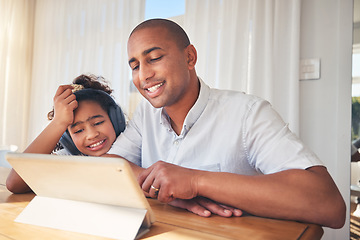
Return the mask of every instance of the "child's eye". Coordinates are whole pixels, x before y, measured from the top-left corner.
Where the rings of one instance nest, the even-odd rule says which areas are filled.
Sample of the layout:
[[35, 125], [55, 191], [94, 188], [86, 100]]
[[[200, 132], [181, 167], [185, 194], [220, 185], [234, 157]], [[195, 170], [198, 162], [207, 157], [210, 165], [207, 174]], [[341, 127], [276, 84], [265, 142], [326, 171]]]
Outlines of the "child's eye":
[[94, 124], [95, 126], [100, 125], [105, 122], [103, 121], [99, 121], [101, 122], [97, 122]]
[[83, 132], [83, 129], [81, 129], [74, 131], [74, 134], [77, 134]]

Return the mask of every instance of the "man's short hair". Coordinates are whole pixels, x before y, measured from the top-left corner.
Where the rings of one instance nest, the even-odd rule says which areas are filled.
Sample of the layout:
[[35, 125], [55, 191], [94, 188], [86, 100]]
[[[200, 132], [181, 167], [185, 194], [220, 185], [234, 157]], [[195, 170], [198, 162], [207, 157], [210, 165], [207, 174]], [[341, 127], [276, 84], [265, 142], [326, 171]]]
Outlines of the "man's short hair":
[[186, 48], [190, 43], [190, 41], [186, 33], [181, 26], [180, 26], [176, 23], [170, 20], [166, 19], [150, 19], [141, 23], [134, 28], [129, 37], [130, 38], [131, 37], [133, 33], [137, 32], [139, 30], [149, 28], [154, 28], [158, 27], [165, 28], [168, 32], [170, 36], [171, 37], [175, 40], [179, 48], [182, 49]]

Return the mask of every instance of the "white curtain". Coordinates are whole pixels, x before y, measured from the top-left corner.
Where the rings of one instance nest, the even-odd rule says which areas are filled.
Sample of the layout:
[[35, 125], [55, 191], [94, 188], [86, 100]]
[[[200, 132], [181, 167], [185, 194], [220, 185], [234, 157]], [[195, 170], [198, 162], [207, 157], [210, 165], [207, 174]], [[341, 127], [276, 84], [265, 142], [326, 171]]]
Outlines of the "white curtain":
[[189, 34], [190, 40], [195, 46], [198, 52], [197, 74], [210, 86], [217, 88], [242, 91], [259, 96], [269, 101], [289, 125], [295, 133], [299, 135], [299, 75], [300, 31], [300, 0], [186, 0], [186, 13], [184, 19], [184, 28]]
[[130, 97], [130, 74], [127, 59], [126, 43], [130, 32], [144, 17], [145, 0], [68, 0], [36, 0], [36, 7], [34, 39], [33, 64], [30, 104], [29, 135], [28, 142], [32, 141], [48, 123], [46, 115], [53, 105], [52, 100], [57, 88], [61, 84], [69, 84], [77, 76], [84, 73], [90, 73], [103, 76], [111, 83], [111, 87], [115, 90], [113, 94], [120, 105], [127, 111]]
[[46, 116], [47, 112], [52, 109], [52, 100], [57, 87], [61, 84], [69, 84], [77, 76], [84, 73], [90, 73], [104, 76], [115, 90], [114, 96], [126, 112], [131, 103], [130, 80], [129, 68], [127, 62], [126, 44], [128, 36], [133, 27], [144, 19], [145, 0], [60, 0], [0, 0], [0, 132], [0, 147], [2, 148], [7, 145], [17, 145], [21, 152], [40, 132], [48, 123]]
[[[77, 76], [84, 73], [91, 73], [104, 76], [115, 90], [114, 95], [117, 100], [126, 111], [133, 108], [131, 98], [136, 104], [138, 96], [130, 91], [131, 78], [127, 61], [126, 46], [127, 38], [132, 28], [144, 19], [145, 0], [61, 0], [0, 0], [0, 112], [0, 145], [18, 144], [20, 152], [32, 141], [47, 124], [46, 114], [52, 107], [52, 98], [59, 84], [68, 84]], [[197, 73], [212, 87], [244, 91], [264, 98], [270, 101], [295, 133], [298, 133], [299, 105], [298, 77], [300, 14], [300, 0], [187, 0], [183, 25], [198, 51]]]
[[0, 3], [0, 149], [10, 150], [10, 145], [14, 145], [20, 148], [24, 147], [27, 134], [27, 130], [29, 107], [29, 91], [31, 75], [31, 65], [33, 37], [33, 22], [34, 17], [35, 1], [25, 0], [1, 0]]

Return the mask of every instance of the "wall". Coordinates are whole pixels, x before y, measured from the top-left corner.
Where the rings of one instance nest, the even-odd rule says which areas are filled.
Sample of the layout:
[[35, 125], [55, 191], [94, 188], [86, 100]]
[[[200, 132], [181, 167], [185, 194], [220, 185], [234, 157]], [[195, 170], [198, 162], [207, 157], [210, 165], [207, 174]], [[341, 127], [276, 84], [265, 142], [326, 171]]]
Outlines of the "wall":
[[350, 143], [351, 137], [350, 133], [351, 101], [351, 69], [353, 0], [303, 0], [301, 7], [301, 46], [300, 55], [301, 59], [312, 58], [321, 58], [321, 77], [317, 80], [301, 81], [300, 86], [300, 136], [305, 143], [309, 145], [324, 162], [340, 190], [347, 204], [348, 213], [346, 225], [340, 230], [325, 229], [323, 239], [349, 239], [350, 177]]
[[360, 44], [360, 0], [354, 0], [354, 9], [357, 9], [355, 10], [354, 11], [354, 23], [353, 40], [353, 44]]

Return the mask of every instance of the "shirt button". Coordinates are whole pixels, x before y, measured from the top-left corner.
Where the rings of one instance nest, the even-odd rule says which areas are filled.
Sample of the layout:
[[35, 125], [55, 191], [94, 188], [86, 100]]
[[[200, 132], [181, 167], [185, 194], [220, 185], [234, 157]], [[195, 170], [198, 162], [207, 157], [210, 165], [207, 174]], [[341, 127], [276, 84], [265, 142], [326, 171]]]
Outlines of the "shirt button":
[[178, 145], [179, 144], [179, 140], [177, 140], [173, 142], [175, 143], [173, 144]]

